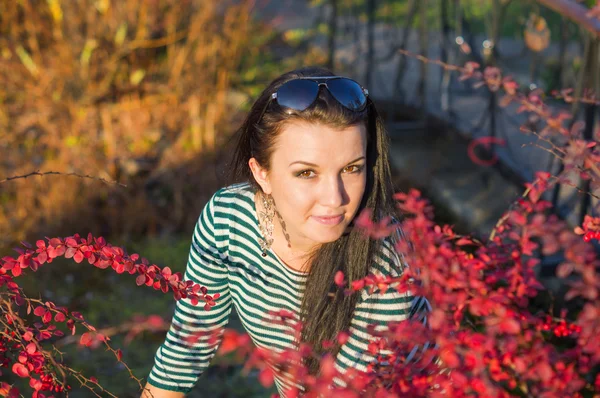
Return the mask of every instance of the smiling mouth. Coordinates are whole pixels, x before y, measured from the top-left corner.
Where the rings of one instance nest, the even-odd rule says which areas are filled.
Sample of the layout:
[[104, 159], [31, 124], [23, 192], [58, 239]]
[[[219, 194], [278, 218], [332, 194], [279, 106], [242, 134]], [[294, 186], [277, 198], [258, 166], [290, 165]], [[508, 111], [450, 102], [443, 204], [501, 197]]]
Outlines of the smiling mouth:
[[341, 215], [333, 216], [312, 216], [313, 219], [318, 222], [325, 225], [337, 225], [343, 221], [344, 217], [342, 213]]

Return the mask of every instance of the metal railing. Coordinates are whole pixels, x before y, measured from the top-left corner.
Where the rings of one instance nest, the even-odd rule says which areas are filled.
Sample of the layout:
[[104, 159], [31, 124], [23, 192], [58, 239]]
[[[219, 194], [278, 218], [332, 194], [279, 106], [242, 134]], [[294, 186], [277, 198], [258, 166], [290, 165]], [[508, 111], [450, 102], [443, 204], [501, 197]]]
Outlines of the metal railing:
[[[511, 165], [512, 170], [525, 181], [532, 177], [532, 168], [548, 170], [554, 174], [562, 172], [565, 165], [552, 157], [539, 156], [538, 164], [530, 164], [514, 155], [522, 145], [520, 125], [528, 122], [512, 110], [499, 107], [499, 93], [491, 91], [482, 96], [485, 106], [477, 113], [466, 113], [456, 107], [467, 90], [467, 95], [477, 95], [457, 80], [457, 76], [446, 69], [439, 69], [439, 78], [432, 79], [433, 69], [426, 63], [415, 63], [406, 56], [398, 53], [398, 49], [409, 49], [413, 52], [451, 64], [461, 65], [471, 60], [485, 66], [498, 66], [505, 75], [513, 75], [532, 90], [544, 87], [547, 91], [563, 89], [565, 84], [574, 88], [573, 96], [578, 98], [590, 90], [600, 94], [600, 20], [591, 14], [588, 8], [572, 0], [540, 0], [527, 2], [510, 0], [492, 0], [478, 2], [489, 6], [485, 19], [483, 32], [477, 32], [477, 24], [481, 24], [468, 8], [469, 2], [458, 0], [439, 0], [433, 3], [422, 0], [374, 0], [354, 1], [351, 9], [344, 9], [340, 0], [328, 0], [323, 10], [335, 10], [335, 18], [346, 18], [345, 26], [352, 25], [355, 39], [365, 32], [367, 46], [356, 60], [364, 65], [362, 79], [369, 87], [373, 87], [375, 76], [385, 76], [387, 86], [391, 86], [391, 97], [398, 103], [407, 103], [406, 97], [414, 96], [410, 105], [421, 110], [423, 115], [434, 113], [447, 119], [450, 123], [461, 124], [461, 119], [477, 120], [464, 133], [473, 137], [484, 135], [505, 139], [506, 148], [495, 148], [500, 161]], [[553, 191], [552, 200], [555, 207], [565, 209], [562, 215], [572, 223], [580, 223], [585, 215], [594, 211], [590, 195], [581, 195], [577, 203], [573, 203], [573, 197], [578, 195], [573, 187], [559, 186]], [[404, 17], [400, 22], [392, 23], [396, 36], [382, 49], [376, 49], [375, 33], [378, 23], [376, 17], [385, 6], [404, 4]], [[573, 115], [572, 124], [579, 120], [585, 121], [584, 140], [592, 139], [599, 109], [596, 105], [550, 101], [557, 110], [569, 110]], [[506, 39], [502, 33], [509, 24], [515, 25], [515, 13], [516, 9], [530, 12], [528, 17], [521, 14], [523, 38], [513, 42], [522, 47], [520, 52], [508, 55], [511, 45], [501, 45]], [[337, 42], [332, 36], [339, 35], [337, 28], [329, 31], [329, 49], [330, 65], [334, 66]], [[396, 60], [393, 68], [384, 73], [376, 70], [380, 64]], [[589, 180], [581, 180], [579, 190], [587, 192], [591, 189]], [[526, 58], [530, 61], [525, 68], [516, 66]], [[552, 70], [547, 66], [550, 59], [555, 65]], [[432, 27], [432, 21], [436, 21], [437, 29]], [[537, 149], [528, 147], [532, 154]], [[437, 42], [431, 40], [437, 34]]]

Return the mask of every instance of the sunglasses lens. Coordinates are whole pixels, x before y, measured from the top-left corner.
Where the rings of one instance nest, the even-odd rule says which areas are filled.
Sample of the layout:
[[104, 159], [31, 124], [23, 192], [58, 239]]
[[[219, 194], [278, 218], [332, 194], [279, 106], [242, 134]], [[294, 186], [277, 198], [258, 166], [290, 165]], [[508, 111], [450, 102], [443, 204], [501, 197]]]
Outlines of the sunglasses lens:
[[277, 101], [279, 105], [301, 111], [307, 109], [314, 101], [317, 98], [319, 87], [316, 82], [308, 80], [293, 80], [286, 83], [279, 88], [277, 92]]
[[327, 82], [329, 90], [336, 100], [346, 107], [352, 110], [361, 110], [366, 105], [366, 97], [364, 94], [362, 89], [359, 84], [349, 79], [343, 78], [339, 79], [333, 79]]

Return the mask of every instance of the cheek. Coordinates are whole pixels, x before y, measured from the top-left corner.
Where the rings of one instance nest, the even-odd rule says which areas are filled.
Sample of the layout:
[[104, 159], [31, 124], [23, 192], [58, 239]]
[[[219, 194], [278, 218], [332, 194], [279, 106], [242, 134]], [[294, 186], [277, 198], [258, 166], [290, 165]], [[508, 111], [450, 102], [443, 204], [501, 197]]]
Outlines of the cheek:
[[298, 218], [303, 216], [312, 206], [314, 202], [312, 198], [312, 190], [308, 189], [300, 184], [289, 184], [288, 188], [284, 192], [286, 203], [286, 210], [288, 211], [291, 218]]
[[360, 202], [365, 192], [366, 186], [366, 176], [363, 172], [361, 178], [358, 178], [350, 184], [348, 186], [349, 193], [351, 198], [351, 202]]
[[276, 198], [278, 209], [283, 218], [289, 220], [289, 221], [302, 219], [311, 209], [314, 202], [312, 196], [311, 197], [313, 190], [307, 188], [306, 184], [299, 183], [290, 178], [286, 179], [280, 179], [278, 182], [278, 194]]

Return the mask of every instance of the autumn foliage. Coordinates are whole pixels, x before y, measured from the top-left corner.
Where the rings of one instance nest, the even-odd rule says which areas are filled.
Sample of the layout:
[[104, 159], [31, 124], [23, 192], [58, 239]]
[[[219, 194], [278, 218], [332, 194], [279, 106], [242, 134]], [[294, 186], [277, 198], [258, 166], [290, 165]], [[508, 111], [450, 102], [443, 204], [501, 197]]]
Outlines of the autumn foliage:
[[[75, 377], [82, 385], [94, 390], [103, 391], [95, 377], [88, 378], [56, 360], [52, 351], [43, 347], [55, 338], [64, 336], [65, 332], [75, 335], [79, 329], [82, 333], [79, 342], [82, 346], [91, 347], [102, 343], [113, 352], [117, 361], [122, 362], [122, 353], [120, 349], [114, 349], [109, 345], [110, 338], [96, 331], [95, 327], [88, 323], [80, 313], [71, 311], [67, 308], [56, 305], [52, 302], [27, 298], [18, 284], [18, 278], [23, 276], [25, 270], [36, 271], [45, 264], [49, 264], [59, 257], [71, 258], [78, 263], [86, 262], [90, 265], [103, 269], [110, 269], [119, 274], [127, 273], [136, 276], [135, 283], [139, 286], [145, 285], [166, 293], [171, 291], [175, 299], [188, 298], [196, 305], [201, 302], [206, 310], [215, 305], [215, 300], [219, 298], [218, 294], [211, 296], [207, 294], [207, 289], [189, 281], [183, 281], [181, 273], [172, 273], [169, 267], [160, 268], [136, 254], [126, 254], [122, 248], [110, 245], [102, 238], [93, 238], [90, 233], [86, 239], [76, 235], [70, 237], [38, 240], [35, 248], [25, 242], [22, 249], [18, 249], [18, 257], [5, 257], [0, 260], [0, 306], [2, 310], [2, 318], [0, 322], [4, 330], [0, 336], [0, 364], [19, 376], [30, 380], [29, 385], [34, 392], [33, 396], [38, 397], [43, 391], [54, 392], [61, 392], [71, 388], [67, 383], [65, 376], [69, 374]], [[3, 382], [0, 386], [0, 393], [11, 394], [15, 390]], [[33, 322], [27, 322], [22, 316], [34, 314]]]

